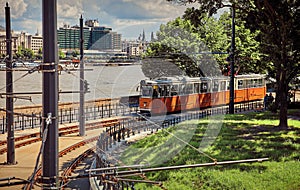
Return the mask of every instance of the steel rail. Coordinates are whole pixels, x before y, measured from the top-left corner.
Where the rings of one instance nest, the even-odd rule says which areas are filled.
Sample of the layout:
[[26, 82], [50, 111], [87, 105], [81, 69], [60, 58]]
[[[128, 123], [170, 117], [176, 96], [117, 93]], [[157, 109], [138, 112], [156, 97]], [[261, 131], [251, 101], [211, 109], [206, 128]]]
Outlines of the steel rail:
[[110, 176], [121, 177], [125, 175], [135, 174], [137, 175], [149, 172], [164, 171], [169, 170], [173, 170], [190, 168], [205, 167], [210, 166], [214, 166], [227, 165], [234, 164], [247, 163], [260, 162], [267, 161], [270, 159], [268, 158], [259, 158], [255, 159], [248, 159], [242, 160], [226, 161], [216, 162], [197, 164], [187, 165], [171, 166], [163, 167], [151, 168], [147, 168], [135, 170], [121, 171], [115, 172], [111, 172], [95, 173], [83, 174], [85, 175], [70, 176], [69, 178], [73, 179], [80, 178], [92, 177], [103, 176]]
[[79, 164], [81, 162], [90, 155], [94, 153], [94, 151], [95, 147], [93, 148], [91, 148], [87, 150], [76, 158], [77, 159], [74, 159], [70, 165], [64, 170], [61, 176], [61, 185], [63, 190], [64, 188], [64, 184], [67, 184], [68, 180], [69, 182], [68, 176], [72, 175], [71, 174], [76, 168]]
[[[130, 118], [125, 118], [115, 119], [114, 117], [114, 119], [97, 122], [89, 123], [86, 124], [86, 126], [90, 126], [92, 127], [88, 127], [87, 130], [92, 130], [96, 129], [101, 128], [112, 126], [119, 124], [120, 124], [120, 121], [126, 120]], [[79, 131], [78, 129], [78, 125], [74, 125], [70, 126], [64, 127], [59, 128], [59, 136], [63, 136], [69, 134], [75, 133]], [[18, 137], [15, 138], [15, 142], [24, 140], [35, 137], [40, 137], [40, 132], [36, 132], [28, 135], [25, 135]], [[36, 140], [32, 140], [28, 141], [23, 143], [25, 145], [37, 142]], [[4, 141], [0, 141], [0, 146], [7, 144], [7, 140], [2, 140]], [[0, 149], [0, 154], [2, 154], [6, 152], [6, 149], [4, 148], [2, 149]], [[23, 146], [21, 142], [20, 145], [16, 145], [16, 148]]]
[[[74, 150], [79, 147], [84, 146], [84, 145], [97, 140], [98, 138], [98, 136], [94, 136], [96, 137], [93, 137], [89, 139], [82, 141], [79, 142], [73, 145], [72, 145], [65, 149], [59, 152], [58, 156], [61, 157]], [[42, 168], [41, 166], [37, 169], [36, 174], [34, 177], [34, 181], [38, 181], [40, 176], [42, 175]], [[30, 188], [30, 183], [27, 183], [24, 187], [23, 189], [25, 190], [29, 190]]]

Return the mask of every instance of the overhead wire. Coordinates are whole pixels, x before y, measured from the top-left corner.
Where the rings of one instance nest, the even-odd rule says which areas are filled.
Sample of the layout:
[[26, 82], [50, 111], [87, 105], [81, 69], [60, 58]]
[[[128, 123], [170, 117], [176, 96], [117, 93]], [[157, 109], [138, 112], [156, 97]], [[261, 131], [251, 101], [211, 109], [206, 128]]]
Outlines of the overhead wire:
[[[194, 146], [178, 137], [174, 134], [168, 131], [169, 130], [162, 129], [162, 130], [170, 135], [171, 135], [181, 142], [185, 144], [194, 150], [200, 153], [201, 154], [202, 154], [210, 159], [215, 162], [217, 162], [217, 159], [214, 158], [205, 153]], [[141, 114], [137, 113], [139, 116], [148, 121], [154, 125], [158, 127], [160, 127], [159, 125], [151, 120], [150, 120], [146, 117]]]
[[[104, 150], [100, 149], [102, 152], [108, 156], [109, 156], [118, 163], [122, 165], [126, 165], [119, 159], [118, 159], [111, 155], [105, 152]], [[69, 74], [70, 74], [77, 78], [81, 81], [85, 81], [85, 80], [79, 77], [73, 73], [71, 72], [67, 69], [66, 71], [64, 70], [66, 72]], [[98, 90], [108, 97], [110, 96], [104, 92], [100, 89], [96, 87], [94, 88], [97, 90]], [[143, 175], [141, 176], [143, 179], [147, 179], [147, 177]], [[122, 103], [120, 103], [121, 105], [126, 106], [128, 106]], [[161, 187], [161, 188], [165, 189], [162, 187]]]
[[[43, 153], [44, 149], [44, 144], [46, 140], [47, 136], [48, 126], [50, 124], [47, 124], [43, 133], [43, 138], [42, 143], [39, 154], [38, 155], [34, 171], [30, 179], [30, 187], [32, 187], [33, 182], [38, 166], [40, 158], [40, 155]], [[192, 145], [178, 137], [174, 134], [168, 131], [163, 129], [163, 131], [169, 133], [167, 134], [171, 135], [181, 142], [203, 155], [209, 158], [215, 162], [216, 162], [216, 159], [210, 156]], [[37, 66], [28, 71], [28, 72], [17, 79], [12, 82], [14, 83], [20, 80], [30, 74], [38, 70], [39, 66]], [[65, 68], [64, 67], [63, 71], [77, 78], [81, 81], [84, 81], [85, 83], [85, 80], [79, 77], [75, 74], [70, 71], [69, 69]], [[137, 113], [138, 115], [147, 121], [158, 127], [160, 127], [159, 125], [141, 114]], [[99, 91], [105, 95], [105, 96], [109, 97], [110, 95], [107, 94], [97, 87], [94, 88]], [[127, 105], [123, 103], [119, 103], [123, 106], [127, 106]], [[3, 87], [0, 90], [3, 90], [7, 85]], [[114, 159], [119, 162], [121, 161], [115, 158]], [[104, 152], [106, 151], [101, 150]]]
[[30, 74], [31, 74], [39, 69], [40, 66], [36, 66], [34, 67], [26, 73], [21, 76], [13, 81], [12, 83], [8, 84], [7, 84], [1, 88], [0, 87], [0, 91], [4, 89], [8, 86], [15, 83], [16, 82], [20, 80]]
[[[185, 144], [194, 150], [203, 155], [207, 157], [213, 161], [215, 162], [218, 160], [214, 158], [202, 151], [197, 148], [189, 143], [180, 138], [174, 134], [164, 129], [163, 130], [163, 131], [168, 133], [168, 134], [173, 136], [175, 138], [181, 142]], [[138, 115], [147, 121], [148, 121], [154, 125], [158, 127], [160, 127], [159, 125], [148, 118], [146, 117], [141, 114], [137, 113]], [[73, 76], [75, 76], [81, 80], [84, 81], [84, 80], [74, 74]], [[127, 106], [127, 105], [123, 103], [119, 103], [123, 106]], [[103, 92], [97, 87], [95, 87], [95, 89], [100, 91]], [[109, 97], [109, 95], [107, 95], [104, 91], [103, 94], [108, 96]]]

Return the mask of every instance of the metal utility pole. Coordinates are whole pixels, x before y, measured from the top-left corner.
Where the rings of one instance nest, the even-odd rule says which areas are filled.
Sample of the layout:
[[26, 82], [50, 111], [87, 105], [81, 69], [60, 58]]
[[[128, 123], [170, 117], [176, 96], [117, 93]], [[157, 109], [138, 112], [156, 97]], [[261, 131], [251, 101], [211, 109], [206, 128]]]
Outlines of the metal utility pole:
[[231, 44], [230, 61], [230, 97], [229, 110], [229, 114], [234, 114], [234, 83], [235, 73], [234, 69], [235, 51], [235, 9], [233, 4], [232, 6], [232, 35]]
[[6, 47], [7, 49], [6, 66], [6, 116], [7, 139], [7, 164], [15, 164], [15, 154], [14, 133], [14, 127], [13, 125], [14, 121], [13, 110], [14, 112], [13, 101], [13, 84], [12, 57], [12, 44], [11, 29], [10, 8], [6, 2], [5, 12], [6, 24]]
[[83, 53], [84, 55], [83, 48], [84, 41], [83, 34], [83, 19], [81, 14], [80, 21], [80, 102], [79, 119], [79, 125], [80, 129], [79, 130], [79, 134], [80, 136], [84, 136], [85, 134], [85, 118], [84, 103], [85, 99], [84, 90], [84, 70]]
[[46, 139], [42, 159], [43, 157], [42, 168], [42, 176], [43, 188], [45, 189], [58, 188], [58, 71], [58, 60], [57, 37], [57, 0], [42, 0], [43, 42], [43, 61], [42, 65], [43, 79], [43, 121], [42, 123], [43, 127], [43, 131], [47, 130], [46, 138], [43, 135], [43, 139]]

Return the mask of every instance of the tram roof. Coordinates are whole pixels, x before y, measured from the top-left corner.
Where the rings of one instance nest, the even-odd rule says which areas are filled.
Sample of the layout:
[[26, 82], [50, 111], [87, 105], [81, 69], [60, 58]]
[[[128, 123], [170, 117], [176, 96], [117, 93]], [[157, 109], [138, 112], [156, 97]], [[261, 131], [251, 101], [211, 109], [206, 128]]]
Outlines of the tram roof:
[[[190, 83], [197, 82], [205, 81], [218, 80], [229, 80], [230, 78], [229, 76], [225, 76], [209, 77], [197, 77], [179, 76], [174, 76], [170, 77], [161, 77], [150, 80], [151, 79], [143, 80], [143, 83], [148, 84], [166, 84], [179, 83], [183, 83], [192, 82]], [[249, 79], [258, 78], [265, 78], [265, 76], [260, 74], [249, 74], [245, 75], [238, 75], [234, 77], [240, 79], [244, 79], [251, 78]]]
[[245, 78], [243, 79], [249, 78], [253, 79], [254, 78], [266, 78], [266, 75], [262, 74], [246, 74], [242, 75], [238, 75], [235, 77], [239, 79], [242, 78], [242, 79]]

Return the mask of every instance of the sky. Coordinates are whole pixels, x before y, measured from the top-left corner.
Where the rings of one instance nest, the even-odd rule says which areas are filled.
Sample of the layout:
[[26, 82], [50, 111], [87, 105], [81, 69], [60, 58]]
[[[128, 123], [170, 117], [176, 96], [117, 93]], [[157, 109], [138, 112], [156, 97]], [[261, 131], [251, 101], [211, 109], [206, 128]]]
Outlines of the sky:
[[[57, 0], [57, 27], [61, 27], [65, 24], [72, 26], [77, 24], [79, 26], [79, 18], [82, 13], [84, 20], [95, 19], [99, 21], [101, 26], [111, 27], [113, 31], [122, 34], [122, 39], [135, 40], [145, 30], [146, 40], [150, 40], [151, 31], [155, 33], [159, 30], [159, 26], [166, 23], [171, 20], [183, 15], [184, 11], [187, 7], [183, 5], [180, 5], [168, 2], [165, 0]], [[13, 30], [27, 32], [34, 35], [37, 31], [41, 34], [42, 32], [42, 0], [0, 0], [0, 7], [2, 7], [2, 11], [0, 11], [0, 16], [1, 20], [0, 25], [5, 26], [5, 10], [6, 2], [8, 2], [11, 9], [11, 25]]]

